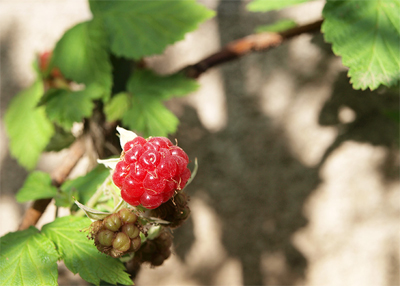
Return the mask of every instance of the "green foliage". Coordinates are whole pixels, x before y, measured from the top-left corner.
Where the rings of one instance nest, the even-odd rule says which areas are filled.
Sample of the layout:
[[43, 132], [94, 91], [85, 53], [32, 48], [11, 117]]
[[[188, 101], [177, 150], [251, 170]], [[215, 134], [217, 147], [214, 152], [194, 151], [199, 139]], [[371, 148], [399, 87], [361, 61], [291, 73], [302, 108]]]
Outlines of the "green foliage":
[[71, 128], [74, 122], [81, 122], [83, 119], [91, 116], [94, 106], [93, 100], [102, 97], [103, 90], [97, 85], [89, 85], [86, 89], [79, 91], [72, 91], [64, 89], [52, 89], [47, 92], [46, 97], [46, 111], [48, 118], [67, 130]]
[[130, 97], [131, 103], [129, 110], [123, 115], [122, 120], [123, 125], [129, 127], [129, 129], [139, 132], [145, 137], [152, 136], [165, 136], [169, 133], [174, 133], [179, 123], [179, 119], [163, 105], [158, 98], [139, 95], [135, 95]]
[[58, 67], [66, 78], [70, 79], [78, 83], [82, 83], [87, 85], [94, 84], [102, 88], [103, 95], [106, 100], [109, 96], [112, 84], [112, 76], [111, 71], [112, 69], [107, 49], [108, 42], [101, 21], [95, 20], [78, 24], [66, 32], [57, 44], [53, 52], [52, 65]]
[[50, 175], [47, 173], [39, 171], [35, 171], [30, 174], [26, 180], [23, 186], [19, 191], [16, 197], [18, 202], [26, 202], [32, 200], [55, 197], [57, 194], [57, 188], [53, 186]]
[[157, 1], [144, 1], [135, 0], [131, 1], [90, 1], [90, 6], [95, 18], [101, 19], [107, 32], [110, 42], [111, 51], [118, 56], [123, 56], [129, 58], [139, 59], [144, 56], [162, 53], [166, 46], [171, 44], [184, 38], [185, 33], [195, 30], [200, 23], [213, 16], [213, 12], [198, 4], [193, 0]]
[[117, 120], [122, 119], [123, 125], [143, 134], [143, 136], [165, 136], [169, 133], [175, 132], [179, 121], [160, 101], [167, 100], [174, 96], [181, 96], [194, 91], [198, 88], [198, 84], [193, 80], [187, 78], [180, 73], [169, 76], [159, 76], [148, 70], [137, 70], [130, 78], [127, 85], [127, 89], [130, 93], [121, 93], [112, 98], [105, 108], [105, 112], [108, 120]]
[[282, 19], [284, 20], [281, 20], [269, 25], [265, 25], [257, 27], [255, 31], [256, 33], [269, 32], [279, 33], [280, 32], [296, 27], [297, 23], [292, 20], [286, 19]]
[[85, 175], [72, 180], [66, 181], [61, 187], [62, 194], [68, 196], [70, 202], [73, 203], [72, 196], [75, 192], [79, 199], [81, 203], [85, 204], [96, 191], [100, 185], [104, 182], [106, 178], [110, 175], [110, 171], [102, 165], [99, 165], [91, 171]]
[[342, 57], [343, 64], [350, 68], [348, 74], [355, 89], [375, 89], [381, 84], [388, 86], [394, 85], [400, 79], [400, 0], [384, 1], [376, 0], [362, 1], [349, 0], [347, 1], [328, 1], [323, 10], [324, 21], [322, 29], [326, 41], [331, 42], [334, 53]]
[[7, 286], [24, 285], [28, 286], [33, 285], [58, 285], [57, 280], [58, 276], [57, 265], [57, 261], [59, 256], [56, 251], [53, 243], [47, 238], [39, 233], [36, 228], [32, 227], [26, 230], [9, 233], [1, 238], [0, 267], [0, 285]]
[[54, 130], [53, 126], [46, 116], [44, 107], [38, 107], [36, 106], [43, 94], [43, 84], [41, 81], [37, 81], [29, 88], [23, 91], [13, 98], [9, 106], [5, 115], [5, 122], [7, 133], [10, 139], [10, 149], [11, 153], [18, 161], [21, 165], [28, 169], [32, 169], [34, 168], [41, 153], [43, 151], [53, 134]]
[[71, 132], [69, 132], [62, 128], [56, 125], [55, 126], [55, 132], [48, 143], [44, 151], [47, 152], [54, 151], [58, 152], [65, 148], [69, 147], [75, 140], [76, 139]]
[[180, 73], [178, 73], [168, 76], [160, 76], [156, 74], [150, 70], [138, 70], [131, 76], [128, 82], [127, 86], [127, 90], [133, 94], [137, 94], [143, 96], [158, 97], [159, 99], [166, 100], [172, 97], [182, 96], [186, 95], [191, 92], [195, 91], [200, 86], [195, 80], [187, 78], [187, 77]]
[[120, 261], [100, 253], [94, 245], [92, 240], [87, 239], [87, 233], [79, 231], [88, 227], [91, 223], [89, 219], [69, 216], [58, 218], [51, 223], [45, 225], [42, 229], [42, 233], [54, 242], [61, 257], [64, 261], [67, 268], [75, 274], [78, 273], [85, 280], [98, 286], [101, 280], [114, 284], [132, 285], [133, 283], [125, 271], [125, 268]]
[[113, 97], [104, 108], [104, 111], [106, 115], [108, 121], [114, 121], [122, 119], [123, 115], [128, 111], [131, 103], [131, 99], [127, 92], [123, 92], [113, 96]]
[[265, 12], [273, 10], [278, 10], [290, 6], [310, 1], [311, 0], [255, 0], [253, 1], [247, 5], [247, 9], [250, 11], [255, 12]]

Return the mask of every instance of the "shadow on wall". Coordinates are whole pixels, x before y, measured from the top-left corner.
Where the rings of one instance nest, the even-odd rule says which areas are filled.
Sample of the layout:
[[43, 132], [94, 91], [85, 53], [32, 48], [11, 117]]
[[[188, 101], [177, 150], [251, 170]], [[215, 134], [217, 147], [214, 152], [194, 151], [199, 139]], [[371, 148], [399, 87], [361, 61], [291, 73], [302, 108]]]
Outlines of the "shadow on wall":
[[399, 125], [385, 113], [399, 112], [399, 101], [398, 88], [388, 89], [384, 87], [374, 91], [367, 90], [363, 91], [359, 90], [354, 90], [348, 82], [349, 80], [345, 72], [339, 73], [339, 75], [333, 87], [333, 91], [330, 99], [324, 104], [319, 117], [319, 124], [323, 126], [337, 126], [340, 132], [336, 139], [326, 151], [319, 165], [322, 166], [331, 153], [343, 143], [350, 140], [358, 142], [369, 143], [375, 146], [383, 146], [388, 148], [393, 152], [388, 152], [385, 162], [381, 169], [382, 173], [386, 180], [399, 180], [398, 167], [394, 154], [398, 148], [399, 136]]
[[[395, 151], [395, 143], [398, 138], [398, 125], [383, 115], [382, 111], [400, 106], [397, 94], [353, 90], [345, 73], [340, 73], [334, 84], [332, 93], [320, 113], [319, 122], [320, 126], [337, 126], [340, 131], [333, 144], [328, 148], [321, 161], [316, 167], [310, 168], [300, 163], [291, 153], [284, 130], [271, 124], [270, 120], [262, 112], [257, 98], [246, 95], [244, 88], [245, 78], [243, 60], [225, 64], [222, 70], [227, 97], [228, 121], [226, 128], [220, 132], [212, 133], [203, 128], [195, 111], [191, 107], [186, 107], [177, 136], [180, 140], [180, 145], [190, 154], [196, 154], [200, 163], [199, 173], [190, 190], [206, 190], [207, 203], [215, 210], [221, 223], [222, 233], [222, 243], [229, 256], [240, 259], [244, 285], [292, 285], [303, 280], [307, 266], [306, 258], [292, 245], [292, 235], [306, 225], [307, 221], [302, 212], [305, 201], [320, 183], [319, 170], [334, 150], [347, 140], [351, 140], [389, 147]], [[286, 68], [293, 74], [298, 86], [317, 82], [328, 73], [329, 59], [334, 57], [327, 44], [321, 43], [322, 36], [318, 35], [312, 40], [322, 51], [326, 51], [312, 74], [302, 74], [302, 71], [290, 67], [290, 62]], [[174, 232], [177, 255], [184, 261], [185, 255], [191, 248], [194, 241], [193, 232], [193, 224], [190, 220], [185, 226]], [[238, 21], [239, 9], [240, 3], [221, 0], [218, 13], [225, 16], [219, 18], [220, 31], [233, 30], [223, 27]], [[209, 267], [195, 269], [191, 276], [202, 285], [210, 285], [219, 270], [211, 262]], [[381, 170], [387, 180], [398, 180], [398, 163], [389, 155]], [[236, 35], [221, 34], [221, 44], [244, 35], [239, 30]], [[280, 64], [284, 65], [288, 62], [286, 49], [284, 45], [276, 50], [282, 58]], [[273, 72], [270, 67], [264, 67], [263, 74]], [[231, 11], [228, 16], [222, 12], [225, 8]], [[191, 195], [205, 197], [199, 191]], [[355, 119], [351, 120], [353, 111]]]
[[[186, 107], [177, 136], [180, 140], [180, 145], [190, 154], [196, 154], [201, 166], [190, 190], [206, 190], [209, 205], [215, 210], [221, 223], [222, 233], [222, 243], [229, 255], [240, 260], [242, 266], [243, 284], [248, 285], [278, 284], [283, 285], [292, 285], [303, 278], [307, 263], [304, 257], [293, 245], [291, 241], [292, 235], [300, 228], [306, 225], [307, 221], [302, 214], [304, 201], [319, 183], [318, 169], [304, 167], [291, 153], [283, 130], [273, 126], [267, 117], [262, 112], [257, 98], [245, 95], [244, 84], [243, 64], [240, 60], [223, 66], [222, 71], [227, 97], [228, 119], [226, 128], [218, 133], [209, 133], [201, 124], [195, 111], [191, 107]], [[174, 232], [176, 249], [178, 255], [183, 261], [194, 241], [190, 222]], [[228, 31], [224, 25], [231, 25], [237, 21], [240, 2], [221, 1], [218, 13], [224, 16], [219, 19], [220, 31]], [[220, 270], [211, 263], [209, 267], [196, 269], [192, 276], [201, 285], [213, 284], [216, 273]], [[221, 35], [223, 44], [227, 41], [243, 36], [239, 30], [236, 35]], [[204, 195], [200, 193], [191, 193], [194, 197]], [[230, 14], [224, 13], [224, 9], [230, 10]], [[276, 265], [264, 265], [271, 261]]]

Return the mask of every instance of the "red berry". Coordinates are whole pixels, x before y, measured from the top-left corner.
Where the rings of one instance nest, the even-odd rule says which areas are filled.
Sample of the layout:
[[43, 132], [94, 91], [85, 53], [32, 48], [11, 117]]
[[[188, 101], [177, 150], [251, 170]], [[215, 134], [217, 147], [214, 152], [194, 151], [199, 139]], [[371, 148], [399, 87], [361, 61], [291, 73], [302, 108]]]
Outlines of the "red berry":
[[183, 173], [187, 165], [187, 162], [181, 157], [177, 156], [173, 156], [174, 161], [175, 160], [177, 168], [176, 175], [179, 175]]
[[162, 193], [163, 195], [163, 203], [167, 201], [174, 195], [176, 187], [176, 182], [172, 181], [166, 181], [166, 185]]
[[156, 168], [160, 161], [161, 157], [158, 151], [154, 150], [146, 150], [139, 159], [138, 161], [141, 166], [146, 170], [148, 171], [152, 171]]
[[148, 209], [152, 209], [156, 208], [161, 205], [162, 201], [163, 203], [163, 199], [162, 195], [153, 195], [148, 193], [144, 193], [141, 198], [140, 201], [143, 206]]
[[153, 143], [149, 142], [148, 142], [144, 145], [143, 146], [147, 152], [147, 150], [153, 150], [157, 151], [161, 148], [159, 146]]
[[177, 164], [173, 157], [170, 155], [168, 155], [161, 159], [161, 160], [158, 166], [157, 167], [157, 173], [162, 177], [167, 178], [171, 178], [175, 176], [177, 169]]
[[[127, 203], [131, 205], [136, 206], [140, 205], [140, 197], [136, 197], [132, 196], [130, 190], [122, 189], [121, 192], [121, 196], [123, 200], [127, 202]], [[144, 188], [143, 191], [144, 193]]]
[[113, 175], [113, 180], [116, 186], [120, 188], [122, 198], [128, 203], [134, 206], [141, 205], [146, 208], [151, 209], [157, 208], [160, 204], [169, 200], [174, 194], [176, 189], [180, 190], [186, 183], [190, 174], [190, 170], [186, 171], [189, 159], [186, 153], [180, 148], [173, 145], [169, 139], [162, 137], [152, 137], [147, 140], [141, 137], [137, 137], [125, 144], [122, 159], [117, 165]]
[[138, 136], [136, 137], [132, 140], [126, 143], [124, 147], [124, 152], [126, 152], [134, 146], [137, 145], [143, 146], [147, 141], [142, 137]]
[[165, 187], [165, 179], [160, 176], [157, 175], [157, 173], [148, 173], [143, 181], [143, 186], [146, 190], [148, 193], [161, 194]]
[[135, 180], [132, 176], [128, 176], [125, 180], [122, 187], [122, 190], [129, 190], [131, 198], [132, 197], [139, 198], [144, 192], [143, 184], [142, 183]]
[[136, 163], [133, 168], [130, 169], [130, 174], [135, 180], [140, 182], [141, 181], [144, 179], [147, 173], [146, 171], [140, 164]]
[[113, 179], [114, 184], [118, 187], [121, 188], [123, 184], [125, 178], [129, 172], [128, 167], [129, 169], [129, 165], [124, 161], [121, 161], [117, 163], [117, 164], [112, 177]]
[[183, 158], [184, 159], [185, 159], [187, 165], [189, 161], [189, 157], [188, 156], [180, 147], [176, 146], [171, 146], [170, 148], [172, 156], [173, 155], [175, 155]]
[[148, 143], [153, 143], [151, 144], [159, 146], [159, 148], [168, 148], [173, 145], [169, 139], [164, 137], [153, 137], [148, 140]]
[[124, 158], [126, 163], [131, 164], [136, 162], [140, 156], [144, 153], [145, 149], [142, 146], [138, 145], [134, 145], [130, 150], [125, 153], [125, 157]]
[[191, 175], [191, 173], [189, 169], [187, 167], [181, 175], [181, 182], [179, 187], [182, 189], [184, 188]]

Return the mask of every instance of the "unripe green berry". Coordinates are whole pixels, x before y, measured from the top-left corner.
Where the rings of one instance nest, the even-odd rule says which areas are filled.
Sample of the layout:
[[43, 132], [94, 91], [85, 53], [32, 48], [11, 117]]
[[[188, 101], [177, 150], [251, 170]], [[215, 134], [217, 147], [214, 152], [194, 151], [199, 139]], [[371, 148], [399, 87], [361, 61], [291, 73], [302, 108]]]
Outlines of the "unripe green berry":
[[104, 226], [108, 229], [115, 232], [116, 231], [121, 227], [122, 223], [120, 217], [116, 214], [112, 214], [104, 219]]
[[140, 232], [139, 228], [133, 224], [127, 224], [123, 226], [122, 229], [123, 232], [128, 235], [128, 237], [132, 239], [137, 237], [138, 235], [139, 237]]
[[137, 237], [131, 240], [131, 246], [130, 250], [134, 252], [136, 252], [141, 246], [141, 240], [140, 236]]
[[99, 242], [102, 246], [111, 246], [113, 242], [113, 240], [114, 232], [113, 232], [109, 230], [103, 230], [98, 233], [97, 238]]
[[129, 238], [125, 233], [121, 232], [119, 232], [116, 236], [113, 242], [113, 248], [116, 250], [123, 252], [127, 251], [130, 247], [131, 246], [131, 242]]
[[126, 208], [121, 210], [120, 209], [119, 214], [121, 219], [123, 223], [132, 223], [132, 224], [136, 222], [137, 218], [137, 217], [133, 212]]

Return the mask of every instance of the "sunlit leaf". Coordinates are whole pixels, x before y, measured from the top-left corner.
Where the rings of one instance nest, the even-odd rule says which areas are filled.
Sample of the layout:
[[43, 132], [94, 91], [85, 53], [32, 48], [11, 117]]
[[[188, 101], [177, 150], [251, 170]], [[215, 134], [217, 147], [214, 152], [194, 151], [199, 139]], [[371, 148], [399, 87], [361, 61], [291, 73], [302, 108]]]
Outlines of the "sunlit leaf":
[[86, 89], [78, 91], [71, 91], [63, 89], [54, 89], [49, 91], [46, 95], [46, 112], [49, 118], [67, 130], [71, 128], [74, 122], [81, 122], [83, 119], [91, 116], [94, 106], [93, 100], [101, 97], [104, 91], [96, 85], [89, 85]]
[[98, 251], [93, 242], [87, 238], [88, 233], [80, 231], [89, 227], [91, 221], [87, 218], [69, 216], [58, 218], [54, 222], [44, 225], [41, 232], [54, 242], [60, 255], [68, 269], [75, 274], [78, 273], [85, 280], [98, 286], [101, 280], [114, 284], [133, 285], [133, 283], [125, 271], [125, 267], [118, 259], [114, 259]]
[[265, 12], [273, 10], [277, 10], [291, 6], [302, 3], [310, 1], [311, 0], [254, 0], [248, 4], [247, 7], [248, 10], [254, 12]]
[[325, 19], [322, 26], [322, 30], [326, 41], [332, 43], [332, 48], [334, 53], [342, 57], [343, 64], [349, 68], [348, 74], [355, 89], [375, 89], [382, 84], [388, 86], [394, 85], [400, 79], [400, 0], [385, 1], [377, 0], [359, 1], [349, 0], [347, 1], [328, 1], [323, 11], [323, 15]]
[[257, 27], [256, 30], [257, 33], [267, 32], [271, 32], [278, 33], [296, 27], [296, 22], [292, 21], [294, 20], [282, 19], [284, 20], [281, 20], [269, 25], [265, 25]]
[[23, 202], [40, 199], [47, 198], [51, 198], [57, 195], [57, 188], [52, 185], [52, 181], [50, 175], [47, 173], [39, 171], [34, 171], [36, 172], [31, 173], [25, 181], [23, 187], [19, 191], [16, 197], [18, 202]]
[[91, 84], [95, 84], [102, 88], [104, 98], [107, 99], [111, 90], [112, 80], [112, 69], [107, 50], [108, 44], [102, 21], [94, 20], [78, 24], [66, 32], [57, 44], [54, 50], [52, 60], [52, 65], [58, 67], [65, 77], [79, 83], [83, 83], [87, 85]]
[[41, 153], [45, 148], [53, 134], [54, 130], [52, 123], [47, 119], [44, 108], [36, 106], [44, 92], [43, 88], [43, 84], [41, 81], [37, 81], [29, 88], [23, 91], [13, 98], [5, 114], [5, 122], [7, 133], [10, 139], [10, 149], [11, 153], [18, 161], [21, 165], [28, 169], [32, 169], [34, 168]]
[[166, 46], [183, 39], [185, 34], [196, 29], [200, 23], [206, 20], [214, 15], [213, 11], [207, 9], [203, 6], [198, 4], [193, 0], [156, 1], [152, 1], [130, 0], [132, 1], [90, 1], [90, 6], [95, 18], [102, 20], [111, 42], [111, 49], [114, 54], [130, 58], [139, 59], [144, 56], [162, 53]]
[[9, 233], [0, 238], [1, 243], [0, 260], [0, 285], [5, 286], [12, 286], [19, 285], [23, 286], [40, 285], [58, 285], [57, 280], [58, 276], [57, 263], [59, 256], [55, 249], [55, 245], [46, 237], [40, 234], [36, 228], [32, 227], [26, 230]]

